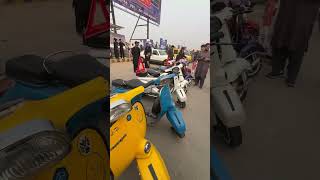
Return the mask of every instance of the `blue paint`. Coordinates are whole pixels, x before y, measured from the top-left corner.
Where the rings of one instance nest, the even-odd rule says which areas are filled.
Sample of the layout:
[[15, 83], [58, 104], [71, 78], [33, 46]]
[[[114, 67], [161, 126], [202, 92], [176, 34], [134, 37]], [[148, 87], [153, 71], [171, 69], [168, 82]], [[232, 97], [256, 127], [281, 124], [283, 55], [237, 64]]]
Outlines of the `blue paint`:
[[214, 148], [215, 147], [211, 147], [211, 151], [210, 164], [211, 171], [213, 171], [218, 178], [212, 177], [211, 175], [211, 180], [232, 180], [232, 179], [229, 173], [220, 159], [217, 152]]

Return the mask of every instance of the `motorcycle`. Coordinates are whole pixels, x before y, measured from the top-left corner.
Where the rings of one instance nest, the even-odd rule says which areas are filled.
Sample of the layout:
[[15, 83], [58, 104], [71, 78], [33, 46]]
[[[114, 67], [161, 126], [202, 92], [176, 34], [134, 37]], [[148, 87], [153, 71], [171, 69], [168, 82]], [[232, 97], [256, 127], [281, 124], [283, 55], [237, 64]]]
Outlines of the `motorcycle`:
[[[106, 87], [107, 83], [104, 78], [99, 77], [56, 94], [48, 98], [38, 97], [38, 100], [24, 99], [13, 100], [0, 105], [0, 119], [1, 123], [0, 130], [0, 179], [32, 179], [36, 180], [51, 179], [75, 179], [79, 180], [98, 179], [102, 180], [109, 176], [109, 157], [106, 119], [107, 111], [104, 109], [108, 103], [106, 101]], [[9, 87], [6, 91], [11, 91]]]
[[[174, 131], [180, 138], [184, 138], [186, 129], [184, 120], [181, 112], [177, 108], [176, 110], [175, 104], [171, 95], [170, 89], [168, 83], [159, 81], [163, 77], [160, 77], [147, 83], [142, 82], [138, 79], [128, 80], [130, 81], [125, 81], [121, 79], [113, 80], [112, 83], [113, 87], [112, 90], [112, 94], [119, 93], [123, 93], [140, 86], [144, 87], [144, 93], [142, 94], [149, 93], [145, 90], [148, 89], [152, 91], [151, 87], [155, 87], [157, 95], [155, 96], [156, 100], [153, 104], [152, 112], [158, 122], [166, 114], [167, 118], [171, 124]], [[134, 99], [133, 103], [139, 99]], [[171, 76], [175, 76], [172, 73]]]
[[110, 133], [111, 175], [111, 179], [118, 178], [129, 166], [136, 159], [141, 179], [158, 179], [169, 180], [170, 178], [165, 163], [157, 149], [151, 142], [145, 139], [146, 131], [146, 120], [147, 122], [145, 111], [143, 105], [139, 99], [144, 91], [144, 87], [140, 86], [124, 93], [112, 95], [110, 101], [110, 121], [111, 125], [110, 129]]

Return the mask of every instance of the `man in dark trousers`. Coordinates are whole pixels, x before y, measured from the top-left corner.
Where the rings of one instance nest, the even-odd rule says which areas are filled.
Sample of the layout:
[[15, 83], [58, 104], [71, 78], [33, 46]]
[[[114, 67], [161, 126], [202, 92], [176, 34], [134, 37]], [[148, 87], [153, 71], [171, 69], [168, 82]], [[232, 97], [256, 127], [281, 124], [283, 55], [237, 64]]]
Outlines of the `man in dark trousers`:
[[174, 54], [173, 49], [174, 51], [174, 48], [173, 44], [170, 48], [169, 46], [168, 52], [168, 56], [169, 60], [173, 60], [174, 58]]
[[136, 40], [135, 45], [131, 50], [133, 60], [133, 64], [134, 72], [136, 72], [138, 65], [138, 60], [140, 56], [140, 54], [139, 41], [138, 43]]
[[116, 38], [114, 38], [114, 54], [116, 59], [119, 60], [119, 51], [118, 47], [119, 45]]
[[125, 55], [124, 54], [124, 48], [125, 44], [123, 43], [121, 39], [120, 40], [119, 44], [120, 48], [120, 56], [123, 60], [124, 58]]
[[145, 58], [145, 62], [144, 60], [145, 64], [145, 68], [149, 68], [149, 65], [151, 56], [152, 50], [151, 46], [149, 42], [147, 42], [146, 45], [144, 52]]
[[274, 34], [271, 43], [273, 49], [272, 70], [267, 76], [268, 78], [273, 79], [283, 77], [285, 72], [286, 61], [288, 58], [287, 74], [286, 83], [288, 87], [294, 87], [296, 82], [297, 77], [301, 66], [304, 55], [308, 48], [308, 44], [312, 33], [314, 23], [315, 23], [320, 4], [320, 1], [316, 0], [281, 0], [280, 6], [276, 22], [274, 28]]
[[87, 25], [89, 15], [90, 11], [91, 4], [91, 0], [73, 0], [73, 2], [72, 4], [74, 9], [76, 22], [76, 30], [78, 34], [82, 35], [83, 32]]

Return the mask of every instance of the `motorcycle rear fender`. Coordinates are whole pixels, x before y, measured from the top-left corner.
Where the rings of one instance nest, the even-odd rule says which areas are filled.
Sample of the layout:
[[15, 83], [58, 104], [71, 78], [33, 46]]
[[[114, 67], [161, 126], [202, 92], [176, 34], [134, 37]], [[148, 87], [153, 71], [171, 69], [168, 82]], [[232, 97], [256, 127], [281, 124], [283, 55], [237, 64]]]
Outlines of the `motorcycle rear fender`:
[[175, 108], [170, 110], [166, 113], [167, 118], [171, 124], [172, 126], [178, 134], [184, 134], [186, 130], [185, 122], [184, 120], [181, 112]]
[[232, 127], [239, 126], [243, 124], [246, 118], [246, 115], [242, 104], [238, 95], [234, 89], [231, 85], [227, 85], [229, 86], [213, 88], [211, 94], [212, 92], [212, 100], [213, 106], [215, 113], [226, 127]]
[[140, 175], [142, 180], [159, 180], [157, 179], [165, 180], [169, 180], [170, 178], [168, 171], [164, 162], [160, 154], [156, 148], [152, 143], [150, 151], [146, 154], [144, 151], [144, 146], [147, 141], [146, 139], [142, 144], [141, 142], [141, 148], [139, 148], [143, 151], [139, 153], [142, 154], [138, 156], [137, 159], [138, 171], [139, 169]]

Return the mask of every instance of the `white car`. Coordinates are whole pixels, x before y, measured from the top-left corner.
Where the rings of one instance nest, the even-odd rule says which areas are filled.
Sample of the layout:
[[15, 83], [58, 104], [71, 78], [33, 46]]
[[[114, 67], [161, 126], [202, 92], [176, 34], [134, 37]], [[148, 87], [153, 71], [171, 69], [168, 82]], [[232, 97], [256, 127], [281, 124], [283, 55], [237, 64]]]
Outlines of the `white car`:
[[[168, 55], [165, 50], [157, 49], [152, 49], [152, 53], [150, 59], [150, 63], [160, 64], [163, 65], [165, 60], [169, 59], [168, 58]], [[144, 51], [142, 51], [140, 55], [144, 60], [145, 58]]]

